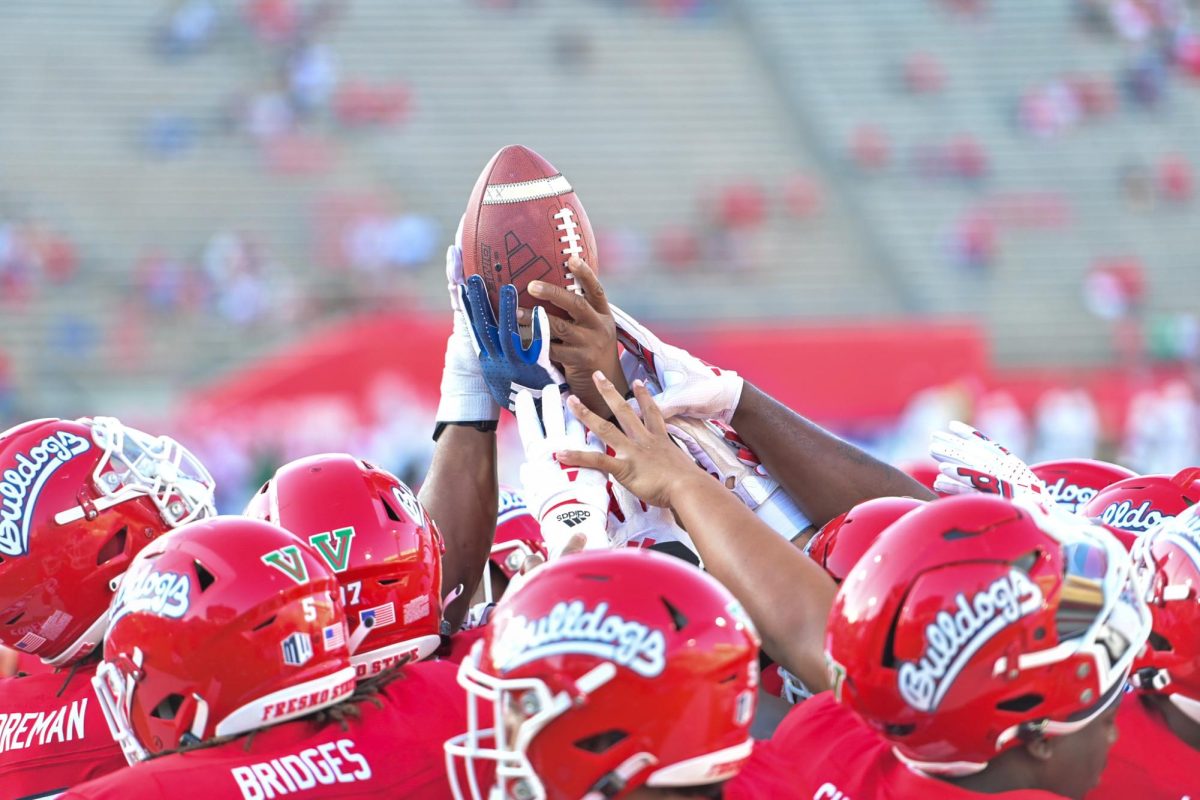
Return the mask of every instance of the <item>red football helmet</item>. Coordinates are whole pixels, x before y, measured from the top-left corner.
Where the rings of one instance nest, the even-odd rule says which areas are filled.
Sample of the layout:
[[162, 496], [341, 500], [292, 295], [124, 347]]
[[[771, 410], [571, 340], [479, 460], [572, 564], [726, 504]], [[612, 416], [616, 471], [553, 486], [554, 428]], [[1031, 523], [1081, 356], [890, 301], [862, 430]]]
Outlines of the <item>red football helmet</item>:
[[927, 504], [889, 527], [863, 556], [835, 597], [825, 641], [835, 694], [892, 743], [899, 758], [926, 773], [960, 775], [982, 770], [990, 760], [1030, 735], [1064, 735], [1080, 729], [1110, 706], [1121, 692], [1133, 660], [1149, 633], [1149, 612], [1138, 593], [1127, 552], [1106, 532], [1084, 518], [1042, 506], [1031, 496], [1010, 500], [994, 495], [962, 495]]
[[813, 537], [805, 548], [805, 552], [815, 561], [839, 584], [844, 580], [862, 555], [878, 537], [883, 530], [912, 510], [925, 505], [925, 501], [907, 497], [881, 497], [862, 502], [825, 524]]
[[291, 533], [268, 523], [231, 516], [198, 521], [150, 544], [136, 557], [114, 601], [103, 655], [93, 683], [114, 738], [131, 764], [157, 753], [221, 736], [234, 735], [299, 717], [340, 701], [354, 690], [354, 672], [346, 645], [344, 610], [336, 599], [338, 583], [322, 559]]
[[547, 551], [538, 521], [529, 513], [523, 496], [516, 490], [502, 485], [499, 490], [497, 522], [489, 560], [483, 577], [484, 599], [489, 603], [496, 601], [492, 594], [490, 570], [496, 567], [508, 580], [516, 575], [527, 557], [536, 554], [547, 557]]
[[[445, 743], [455, 797], [570, 800], [588, 797], [621, 798], [640, 786], [679, 787], [711, 784], [733, 777], [752, 750], [749, 728], [758, 680], [758, 639], [750, 622], [729, 592], [707, 575], [680, 560], [638, 548], [571, 554], [538, 569], [521, 588], [503, 597], [490, 624], [460, 667], [459, 682], [468, 690], [468, 732]], [[458, 783], [456, 761], [467, 761], [467, 775], [474, 776], [475, 759], [496, 763], [496, 793], [482, 792], [472, 776], [468, 793]], [[492, 702], [497, 728], [480, 730], [478, 702]]]
[[127, 427], [111, 417], [78, 420], [44, 419], [28, 422], [0, 433], [0, 621], [0, 642], [56, 666], [81, 659], [101, 643], [115, 587], [138, 551], [161, 534], [194, 519], [214, 514], [212, 477], [188, 451], [169, 437], [155, 437]]
[[371, 677], [405, 658], [421, 661], [439, 647], [443, 609], [441, 579], [442, 541], [433, 523], [408, 486], [388, 472], [347, 454], [323, 454], [298, 459], [278, 469], [251, 500], [243, 514], [278, 524], [311, 544], [336, 575], [352, 630], [349, 645], [359, 678]]
[[1173, 704], [1194, 721], [1200, 722], [1200, 506], [1193, 506], [1138, 540], [1133, 551], [1135, 568], [1144, 587], [1153, 622], [1147, 646], [1135, 661], [1134, 682], [1141, 690], [1165, 694]]
[[1078, 513], [1103, 522], [1108, 525], [1141, 535], [1163, 520], [1174, 517], [1200, 500], [1200, 467], [1190, 467], [1170, 476], [1164, 474], [1137, 476], [1116, 482], [1097, 493]]
[[1045, 485], [1045, 494], [1066, 510], [1074, 513], [1087, 504], [1101, 490], [1119, 481], [1137, 476], [1135, 472], [1117, 464], [1091, 459], [1062, 459], [1047, 461], [1031, 466], [1031, 470]]

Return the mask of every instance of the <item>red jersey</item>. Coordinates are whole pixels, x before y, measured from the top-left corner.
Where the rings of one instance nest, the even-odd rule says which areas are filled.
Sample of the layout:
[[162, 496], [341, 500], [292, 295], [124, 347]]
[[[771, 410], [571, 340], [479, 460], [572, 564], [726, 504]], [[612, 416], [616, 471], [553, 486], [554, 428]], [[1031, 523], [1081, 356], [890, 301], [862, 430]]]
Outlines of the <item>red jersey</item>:
[[68, 672], [0, 679], [0, 796], [8, 800], [55, 797], [72, 785], [96, 778], [127, 766], [126, 760], [112, 738], [90, 681], [95, 672], [95, 664], [77, 669], [68, 681]]
[[30, 676], [44, 674], [50, 674], [54, 672], [55, 668], [45, 664], [39, 657], [24, 652], [18, 651], [17, 672]]
[[408, 798], [412, 800], [446, 800], [451, 796], [442, 745], [445, 740], [466, 730], [464, 692], [456, 685], [454, 665], [428, 662], [404, 666], [402, 677], [386, 685], [378, 696], [381, 708], [368, 701], [359, 704], [360, 718], [347, 718], [345, 727], [334, 721], [319, 724], [310, 718], [281, 724], [212, 748], [202, 748], [157, 758], [75, 788], [63, 796], [63, 800], [145, 800], [201, 798], [205, 800], [270, 800], [294, 796], [307, 800], [322, 798]]
[[1107, 766], [1097, 787], [1087, 795], [1087, 800], [1108, 800], [1112, 798], [1138, 798], [1146, 800], [1185, 800], [1189, 797], [1200, 798], [1200, 751], [1194, 750], [1172, 732], [1158, 712], [1135, 695], [1126, 698], [1117, 712], [1118, 739], [1109, 754]]
[[459, 631], [448, 637], [445, 644], [437, 653], [439, 660], [459, 665], [469, 654], [474, 643], [480, 639], [487, 629], [486, 625]]
[[823, 692], [796, 706], [778, 727], [772, 739], [757, 746], [750, 760], [738, 775], [725, 786], [724, 800], [792, 800], [907, 800], [913, 798], [924, 800], [967, 800], [972, 797], [992, 800], [1060, 800], [1060, 795], [1038, 790], [1020, 790], [984, 795], [913, 771], [895, 757], [890, 744], [872, 730], [849, 709], [834, 700], [831, 692]]

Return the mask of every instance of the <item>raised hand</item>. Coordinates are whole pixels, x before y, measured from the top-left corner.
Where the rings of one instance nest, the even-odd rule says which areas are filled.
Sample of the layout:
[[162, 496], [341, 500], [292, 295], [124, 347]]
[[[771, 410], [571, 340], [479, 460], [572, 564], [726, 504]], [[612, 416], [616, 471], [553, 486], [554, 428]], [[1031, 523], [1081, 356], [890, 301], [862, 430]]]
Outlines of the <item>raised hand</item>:
[[493, 314], [483, 278], [473, 274], [460, 289], [460, 298], [470, 325], [482, 375], [496, 404], [513, 411], [515, 396], [524, 389], [539, 401], [546, 386], [565, 384], [566, 379], [551, 362], [548, 344], [550, 340], [548, 317], [543, 309], [535, 308], [532, 315], [532, 338], [528, 346], [524, 346], [517, 320], [517, 289], [510, 284], [500, 287], [500, 318], [498, 322]]
[[626, 402], [610, 381], [599, 370], [592, 375], [597, 390], [615, 417], [617, 425], [593, 413], [576, 397], [569, 398], [568, 407], [615, 455], [592, 451], [571, 450], [556, 454], [560, 463], [590, 468], [605, 472], [644, 502], [658, 507], [671, 507], [673, 491], [690, 481], [712, 481], [710, 477], [695, 464], [671, 439], [661, 412], [643, 383], [635, 381], [633, 390], [641, 409], [642, 419]]
[[998, 494], [1009, 498], [1026, 494], [1042, 494], [1045, 489], [1044, 482], [1035, 475], [1024, 461], [974, 428], [959, 421], [950, 421], [949, 432], [936, 431], [931, 435], [930, 454], [939, 464], [940, 475], [935, 479], [934, 489], [945, 494], [984, 493]]
[[602, 447], [595, 441], [589, 442], [584, 425], [573, 415], [564, 411], [558, 386], [550, 385], [543, 392], [540, 413], [530, 392], [520, 391], [515, 401], [518, 426], [526, 458], [520, 472], [528, 507], [540, 523], [551, 555], [561, 551], [575, 533], [583, 533], [588, 548], [606, 548], [609, 544], [606, 529], [609, 501], [606, 476], [597, 471], [561, 463], [554, 455], [559, 451], [568, 449], [586, 452], [602, 452]]
[[[550, 349], [554, 362], [560, 365], [571, 390], [593, 411], [607, 417], [609, 412], [592, 384], [591, 374], [599, 369], [615, 382], [622, 395], [627, 392], [628, 386], [620, 366], [615, 323], [603, 287], [590, 267], [578, 257], [572, 257], [566, 264], [581, 292], [576, 293], [550, 283], [540, 281], [530, 282], [528, 290], [531, 295], [560, 309], [570, 318], [552, 317], [549, 322], [552, 343]], [[519, 322], [530, 320], [530, 313], [522, 309], [519, 313]]]
[[449, 246], [446, 253], [446, 277], [453, 317], [453, 329], [448, 339], [440, 389], [440, 396], [436, 419], [440, 422], [495, 422], [499, 416], [499, 408], [482, 373], [480, 361], [473, 345], [471, 326], [460, 295], [463, 278], [461, 243], [462, 225], [460, 221], [455, 243]]

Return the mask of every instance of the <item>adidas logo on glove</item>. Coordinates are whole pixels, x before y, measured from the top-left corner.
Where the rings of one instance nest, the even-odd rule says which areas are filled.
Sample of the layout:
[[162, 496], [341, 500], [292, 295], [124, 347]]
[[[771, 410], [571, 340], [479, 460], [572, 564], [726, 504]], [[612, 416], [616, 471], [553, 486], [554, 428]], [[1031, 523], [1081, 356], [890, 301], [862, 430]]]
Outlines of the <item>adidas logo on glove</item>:
[[582, 509], [567, 511], [560, 514], [556, 515], [555, 519], [562, 524], [569, 528], [573, 528], [589, 520], [592, 515], [590, 511]]

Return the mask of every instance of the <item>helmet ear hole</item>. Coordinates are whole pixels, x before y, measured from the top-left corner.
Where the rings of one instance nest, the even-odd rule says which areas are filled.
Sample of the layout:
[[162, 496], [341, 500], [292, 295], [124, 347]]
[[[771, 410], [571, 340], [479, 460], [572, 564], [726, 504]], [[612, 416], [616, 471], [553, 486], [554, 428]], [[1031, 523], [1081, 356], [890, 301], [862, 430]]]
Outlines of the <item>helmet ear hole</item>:
[[199, 586], [201, 593], [211, 586], [215, 581], [215, 576], [198, 561], [194, 561], [194, 567], [196, 571]]
[[579, 749], [594, 754], [602, 754], [629, 736], [625, 731], [612, 729], [575, 741], [574, 746]]
[[673, 626], [677, 632], [682, 630], [688, 623], [687, 617], [677, 608], [664, 597], [659, 597], [671, 618]]
[[1172, 652], [1174, 649], [1170, 641], [1165, 637], [1157, 633], [1152, 631], [1149, 636], [1149, 641], [1150, 647], [1154, 650], [1162, 652]]
[[165, 721], [173, 721], [181, 708], [184, 699], [182, 695], [178, 694], [171, 694], [166, 697], [150, 712], [150, 716], [157, 719]]
[[102, 565], [125, 553], [128, 532], [127, 527], [123, 526], [99, 549], [97, 556], [97, 566]]
[[386, 498], [381, 493], [380, 499], [386, 514], [389, 519], [396, 522], [400, 522], [401, 518], [398, 513], [388, 502]]
[[1000, 710], [1017, 713], [1023, 713], [1031, 710], [1041, 704], [1044, 700], [1044, 696], [1034, 693], [1028, 693], [997, 703], [996, 708]]

